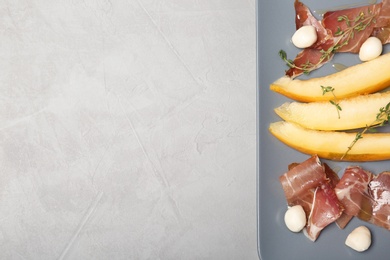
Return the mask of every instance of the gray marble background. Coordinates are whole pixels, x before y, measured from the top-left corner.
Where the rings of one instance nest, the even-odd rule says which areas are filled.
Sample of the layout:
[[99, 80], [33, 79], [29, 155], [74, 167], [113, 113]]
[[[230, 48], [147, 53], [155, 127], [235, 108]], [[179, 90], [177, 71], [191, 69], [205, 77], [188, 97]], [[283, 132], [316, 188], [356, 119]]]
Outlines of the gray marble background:
[[255, 0], [0, 0], [0, 259], [257, 259], [256, 238], [256, 76]]

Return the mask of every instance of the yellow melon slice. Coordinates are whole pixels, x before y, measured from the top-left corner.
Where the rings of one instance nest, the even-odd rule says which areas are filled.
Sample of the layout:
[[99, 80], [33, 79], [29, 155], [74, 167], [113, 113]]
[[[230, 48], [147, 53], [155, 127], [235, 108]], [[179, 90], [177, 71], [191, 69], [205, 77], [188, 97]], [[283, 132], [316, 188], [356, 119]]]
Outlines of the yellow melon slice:
[[385, 107], [390, 101], [390, 91], [387, 92], [364, 95], [335, 101], [341, 109], [340, 111], [334, 104], [332, 104], [328, 101], [312, 102], [308, 103], [294, 102], [287, 102], [278, 107], [274, 110], [281, 118], [287, 121], [296, 123], [305, 128], [320, 130], [343, 130], [361, 128], [371, 125], [375, 120], [377, 115], [382, 107]]
[[349, 152], [345, 154], [351, 144], [355, 138], [356, 134], [343, 132], [311, 130], [302, 127], [294, 123], [283, 121], [271, 123], [269, 127], [270, 132], [279, 140], [289, 146], [303, 153], [311, 155], [317, 154], [321, 158], [339, 161], [374, 161], [390, 159], [390, 133], [368, 133], [363, 135], [363, 138], [358, 140]]
[[355, 65], [338, 72], [326, 76], [308, 79], [307, 80], [295, 79], [285, 76], [281, 77], [270, 85], [270, 89], [285, 96], [295, 100], [304, 102], [321, 101], [328, 101], [334, 98], [331, 92], [324, 94], [322, 92], [321, 86], [325, 87], [330, 86], [334, 88], [334, 93], [338, 99], [364, 94], [370, 94], [384, 89], [390, 85], [390, 53], [386, 53], [373, 60]]

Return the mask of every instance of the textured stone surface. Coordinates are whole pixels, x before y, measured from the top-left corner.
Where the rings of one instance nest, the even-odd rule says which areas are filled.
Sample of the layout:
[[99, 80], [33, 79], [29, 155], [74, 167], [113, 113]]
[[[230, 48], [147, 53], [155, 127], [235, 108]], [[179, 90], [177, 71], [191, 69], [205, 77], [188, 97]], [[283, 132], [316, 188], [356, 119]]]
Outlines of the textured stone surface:
[[0, 238], [1, 259], [257, 259], [256, 244], [256, 141], [255, 130], [256, 115], [255, 0], [99, 0], [69, 1], [23, 0], [11, 1], [1, 0], [0, 7]]

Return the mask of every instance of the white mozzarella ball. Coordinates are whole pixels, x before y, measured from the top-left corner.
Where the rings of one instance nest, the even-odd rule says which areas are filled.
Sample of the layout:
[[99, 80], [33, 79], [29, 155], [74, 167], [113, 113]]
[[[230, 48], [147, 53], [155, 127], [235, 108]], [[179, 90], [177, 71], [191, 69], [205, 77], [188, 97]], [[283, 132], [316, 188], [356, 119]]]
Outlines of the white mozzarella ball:
[[359, 57], [361, 61], [368, 61], [376, 58], [381, 55], [383, 49], [382, 42], [376, 37], [369, 37], [362, 45], [359, 51]]
[[296, 31], [292, 37], [292, 42], [296, 47], [301, 48], [305, 48], [309, 47], [314, 44], [317, 40], [317, 33], [315, 27], [314, 27], [310, 25], [306, 25], [301, 27]]
[[284, 218], [285, 223], [288, 229], [293, 232], [299, 232], [305, 227], [306, 223], [306, 215], [304, 211], [302, 206], [298, 205], [297, 205], [290, 207], [286, 212]]
[[353, 230], [347, 237], [345, 244], [351, 248], [359, 252], [362, 252], [366, 250], [370, 247], [371, 243], [371, 234], [370, 230], [366, 227], [364, 226], [360, 226]]

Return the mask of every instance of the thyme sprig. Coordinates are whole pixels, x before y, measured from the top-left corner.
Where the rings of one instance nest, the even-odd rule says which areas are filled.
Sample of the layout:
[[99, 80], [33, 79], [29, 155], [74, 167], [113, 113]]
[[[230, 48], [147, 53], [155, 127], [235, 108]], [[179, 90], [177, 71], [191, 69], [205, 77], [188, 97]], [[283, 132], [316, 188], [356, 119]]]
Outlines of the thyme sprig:
[[318, 68], [318, 66], [327, 60], [331, 58], [334, 53], [335, 53], [343, 47], [349, 44], [349, 41], [354, 38], [356, 33], [363, 31], [372, 24], [376, 22], [375, 15], [372, 11], [368, 8], [366, 13], [362, 11], [355, 18], [351, 19], [346, 15], [342, 15], [337, 18], [337, 22], [345, 22], [347, 27], [343, 31], [339, 26], [334, 34], [337, 37], [333, 45], [326, 50], [320, 49], [321, 55], [317, 63], [313, 63], [308, 60], [307, 62], [299, 66], [295, 64], [293, 60], [287, 58], [287, 53], [283, 50], [279, 50], [279, 56], [284, 60], [286, 64], [289, 68], [293, 68], [301, 70], [304, 74], [308, 74], [312, 71]]
[[287, 58], [287, 55], [285, 51], [284, 50], [280, 50], [279, 53], [279, 55], [281, 58], [286, 64], [289, 68], [295, 68], [303, 71], [304, 74], [309, 74], [313, 69], [312, 70], [313, 65], [312, 63], [308, 61], [300, 66], [295, 65], [294, 61], [290, 59]]
[[361, 12], [353, 19], [349, 19], [348, 16], [344, 15], [338, 17], [337, 21], [339, 22], [343, 22], [344, 21], [347, 26], [348, 27], [344, 30], [340, 30], [342, 29], [338, 26], [336, 33], [335, 31], [335, 36], [339, 36], [340, 37], [336, 42], [334, 46], [335, 51], [336, 51], [342, 48], [343, 46], [348, 45], [350, 40], [354, 38], [356, 32], [357, 33], [363, 31], [372, 24], [376, 22], [375, 16], [370, 9], [367, 9], [367, 13]]
[[299, 66], [295, 65], [294, 61], [290, 59], [287, 58], [287, 55], [285, 51], [284, 50], [280, 50], [279, 53], [279, 55], [289, 68], [294, 68], [300, 70], [305, 74], [307, 75], [308, 74], [312, 71], [316, 69], [322, 62], [329, 58], [332, 53], [327, 51], [321, 50], [320, 50], [322, 54], [321, 55], [320, 60], [315, 64], [314, 64], [308, 60], [303, 64]]
[[329, 101], [336, 109], [338, 114], [338, 119], [340, 119], [340, 111], [342, 111], [342, 109], [338, 102], [338, 100], [335, 94], [334, 93], [334, 88], [330, 86], [325, 86], [327, 87], [321, 86], [320, 86], [322, 90], [322, 95], [326, 95], [325, 94], [330, 92], [333, 95], [334, 99]]
[[344, 158], [357, 142], [358, 140], [362, 139], [364, 134], [367, 132], [375, 132], [377, 128], [389, 124], [390, 120], [390, 102], [385, 106], [380, 108], [378, 113], [377, 114], [375, 119], [371, 124], [366, 126], [361, 132], [356, 133], [355, 139], [354, 139], [348, 147], [346, 152], [345, 152], [341, 158], [342, 159]]

